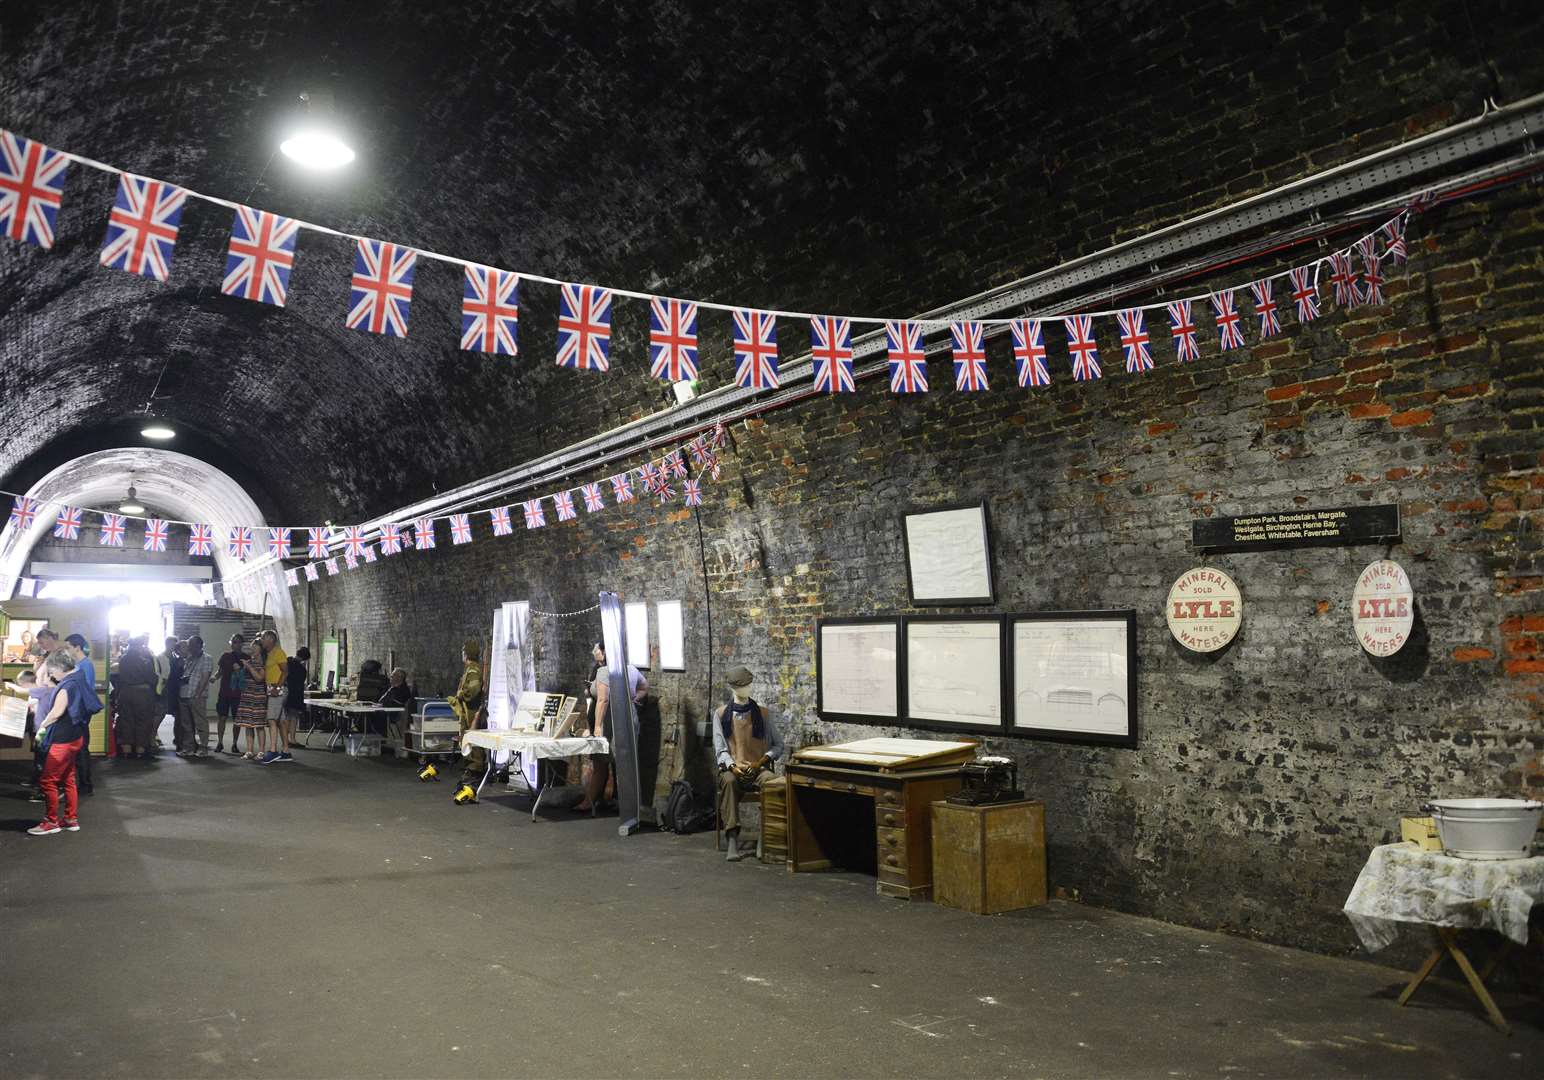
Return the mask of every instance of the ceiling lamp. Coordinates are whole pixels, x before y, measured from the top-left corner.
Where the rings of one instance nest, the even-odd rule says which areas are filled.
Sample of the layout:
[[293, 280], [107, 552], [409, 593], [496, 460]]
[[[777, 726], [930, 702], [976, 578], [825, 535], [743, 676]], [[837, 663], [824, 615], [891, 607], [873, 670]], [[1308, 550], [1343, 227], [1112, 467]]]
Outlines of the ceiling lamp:
[[342, 139], [336, 129], [330, 95], [317, 95], [315, 101], [312, 94], [304, 91], [299, 98], [304, 104], [304, 113], [297, 123], [295, 130], [280, 143], [280, 150], [288, 157], [304, 167], [321, 171], [328, 171], [347, 165], [355, 159], [355, 152]]
[[141, 435], [145, 438], [158, 441], [165, 441], [174, 438], [177, 433], [169, 426], [162, 423], [152, 423], [142, 428]]
[[145, 507], [138, 502], [136, 489], [132, 483], [128, 487], [126, 498], [118, 507], [118, 512], [133, 515], [142, 515], [145, 511]]

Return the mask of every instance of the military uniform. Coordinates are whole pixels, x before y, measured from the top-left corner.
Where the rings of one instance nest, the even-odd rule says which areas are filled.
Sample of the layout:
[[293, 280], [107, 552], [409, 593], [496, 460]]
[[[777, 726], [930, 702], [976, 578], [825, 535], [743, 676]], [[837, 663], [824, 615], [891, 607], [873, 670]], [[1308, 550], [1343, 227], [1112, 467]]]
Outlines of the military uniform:
[[[486, 727], [485, 694], [479, 651], [466, 650], [472, 654], [466, 659], [462, 676], [456, 690], [449, 698], [450, 705], [459, 722], [462, 735], [471, 729]], [[466, 755], [462, 781], [475, 787], [481, 780], [487, 768], [486, 752], [480, 747], [475, 747]]]

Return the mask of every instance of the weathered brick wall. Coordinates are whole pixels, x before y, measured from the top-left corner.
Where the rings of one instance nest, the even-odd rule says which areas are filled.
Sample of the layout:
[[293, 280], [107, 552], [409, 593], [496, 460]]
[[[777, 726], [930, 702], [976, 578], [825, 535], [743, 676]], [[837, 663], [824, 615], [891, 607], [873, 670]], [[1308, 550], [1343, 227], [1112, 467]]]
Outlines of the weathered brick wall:
[[[695, 523], [684, 509], [626, 508], [462, 549], [410, 554], [317, 588], [317, 608], [380, 653], [390, 641], [428, 683], [449, 685], [455, 641], [484, 628], [497, 601], [521, 598], [552, 612], [588, 606], [602, 587], [635, 599], [687, 601], [689, 673], [656, 677], [667, 726], [702, 718], [707, 698], [704, 553], [713, 612], [715, 670], [743, 661], [762, 677], [761, 694], [784, 710], [795, 743], [871, 734], [872, 729], [822, 723], [814, 713], [812, 630], [817, 617], [909, 611], [897, 508], [988, 498], [1000, 611], [1132, 607], [1138, 611], [1141, 744], [1133, 751], [1006, 738], [990, 748], [1016, 757], [1029, 790], [1047, 800], [1052, 882], [1092, 902], [1331, 951], [1351, 945], [1339, 908], [1370, 845], [1396, 838], [1398, 818], [1434, 795], [1544, 794], [1538, 645], [1544, 625], [1544, 569], [1539, 556], [1538, 511], [1544, 495], [1543, 364], [1544, 211], [1530, 188], [1428, 214], [1414, 227], [1411, 275], [1388, 285], [1388, 304], [1347, 314], [1335, 308], [1306, 329], [1287, 319], [1287, 336], [1223, 358], [1208, 339], [1200, 362], [1180, 368], [1161, 342], [1156, 372], [1073, 386], [1057, 349], [1055, 386], [1033, 394], [1005, 385], [1007, 364], [994, 345], [992, 393], [899, 399], [871, 381], [854, 398], [818, 399], [737, 427], [722, 483], [708, 483], [701, 551]], [[1167, 587], [1190, 565], [1189, 522], [1200, 516], [1364, 502], [1401, 503], [1405, 540], [1395, 551], [1418, 591], [1416, 638], [1390, 661], [1366, 657], [1350, 633], [1350, 590], [1378, 548], [1277, 551], [1215, 557], [1240, 583], [1248, 608], [1238, 641], [1218, 657], [1190, 655], [1169, 637], [1162, 613]], [[575, 688], [597, 620], [542, 621], [541, 684]], [[1119, 356], [1112, 325], [1100, 326], [1104, 356]], [[685, 760], [701, 764], [690, 729]]]

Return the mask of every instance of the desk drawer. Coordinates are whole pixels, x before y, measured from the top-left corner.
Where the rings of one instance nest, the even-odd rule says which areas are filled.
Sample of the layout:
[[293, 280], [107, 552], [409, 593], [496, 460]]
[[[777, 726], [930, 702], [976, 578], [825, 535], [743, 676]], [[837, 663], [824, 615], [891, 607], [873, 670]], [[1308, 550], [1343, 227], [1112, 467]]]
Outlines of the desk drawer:
[[881, 829], [902, 829], [906, 827], [906, 815], [903, 808], [898, 806], [891, 807], [881, 804], [876, 798], [876, 825]]
[[908, 866], [908, 839], [907, 830], [903, 828], [890, 828], [880, 827], [876, 829], [877, 839], [877, 865], [882, 870], [886, 868], [904, 873]]

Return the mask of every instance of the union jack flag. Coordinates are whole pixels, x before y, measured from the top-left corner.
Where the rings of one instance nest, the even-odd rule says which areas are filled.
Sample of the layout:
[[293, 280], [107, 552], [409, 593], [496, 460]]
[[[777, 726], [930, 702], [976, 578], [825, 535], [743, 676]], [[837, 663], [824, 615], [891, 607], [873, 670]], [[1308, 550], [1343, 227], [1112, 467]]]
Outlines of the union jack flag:
[[319, 572], [317, 568], [317, 563], [313, 561], [305, 564], [304, 569], [306, 580], [312, 582], [319, 580]]
[[1319, 316], [1317, 285], [1319, 262], [1289, 270], [1292, 287], [1291, 298], [1296, 306], [1296, 315], [1299, 323], [1308, 323]]
[[706, 436], [700, 435], [687, 444], [687, 449], [695, 465], [701, 466], [714, 456]]
[[420, 550], [434, 549], [435, 545], [434, 522], [431, 518], [415, 519], [413, 526], [415, 549]]
[[1380, 259], [1374, 254], [1365, 259], [1362, 277], [1362, 286], [1361, 299], [1364, 304], [1375, 306], [1385, 304], [1383, 286], [1385, 279], [1381, 271]]
[[106, 239], [99, 257], [100, 265], [124, 270], [165, 282], [169, 275], [169, 265], [178, 233], [180, 218], [186, 199], [185, 190], [163, 182], [121, 174], [113, 208], [110, 214]]
[[237, 208], [221, 290], [224, 294], [280, 306], [285, 304], [289, 277], [294, 261], [299, 226], [295, 220], [241, 206]]
[[928, 388], [925, 355], [922, 345], [922, 328], [920, 324], [908, 321], [890, 321], [885, 323], [891, 391], [895, 393], [928, 392]]
[[324, 527], [310, 527], [308, 531], [308, 553], [310, 558], [317, 559], [326, 557], [328, 550], [328, 529]]
[[251, 527], [245, 526], [236, 526], [230, 529], [227, 542], [228, 554], [237, 559], [245, 560], [251, 552], [254, 545], [253, 531]]
[[1092, 316], [1076, 315], [1064, 319], [1069, 344], [1068, 349], [1073, 361], [1073, 375], [1075, 382], [1101, 378], [1102, 374], [1098, 361], [1097, 344], [1092, 329]]
[[485, 267], [466, 267], [462, 311], [462, 350], [509, 356], [517, 356], [518, 302], [519, 274]]
[[1017, 319], [1010, 323], [1013, 345], [1013, 352], [1017, 366], [1019, 387], [1050, 385], [1050, 378], [1046, 362], [1047, 353], [1043, 341], [1041, 320]]
[[989, 389], [987, 378], [982, 325], [978, 322], [955, 322], [950, 324], [952, 351], [957, 391], [984, 391]]
[[346, 327], [399, 338], [406, 337], [417, 251], [388, 242], [360, 239], [357, 246], [354, 271], [351, 281], [351, 308], [346, 318]]
[[357, 525], [351, 525], [344, 528], [344, 545], [347, 552], [357, 557], [361, 554], [365, 545], [365, 530], [363, 526]]
[[1171, 332], [1176, 348], [1178, 362], [1196, 361], [1199, 357], [1199, 348], [1197, 331], [1192, 312], [1192, 305], [1189, 299], [1167, 303], [1166, 308], [1171, 324]]
[[557, 511], [557, 519], [561, 521], [572, 520], [577, 516], [571, 492], [567, 491], [556, 492], [551, 498]]
[[1385, 238], [1386, 243], [1384, 257], [1397, 264], [1403, 263], [1407, 257], [1407, 246], [1405, 236], [1405, 215], [1401, 214], [1384, 225], [1381, 230]]
[[1244, 346], [1244, 340], [1240, 326], [1241, 317], [1236, 310], [1233, 290], [1223, 290], [1212, 295], [1210, 301], [1216, 316], [1216, 323], [1220, 337], [1220, 349], [1225, 351]]
[[368, 544], [363, 548], [363, 555], [365, 563], [369, 564], [377, 561], [377, 555], [374, 545]]
[[359, 561], [358, 557], [352, 551], [345, 551], [343, 558], [345, 567], [350, 570], [358, 569]]
[[493, 535], [498, 536], [512, 535], [512, 526], [509, 506], [493, 508], [489, 511]]
[[325, 567], [329, 576], [336, 576], [339, 572], [338, 561], [336, 557], [329, 557], [324, 562]]
[[13, 499], [13, 507], [10, 513], [10, 524], [19, 530], [25, 530], [31, 526], [39, 511], [39, 504], [37, 500], [27, 496], [18, 496]]
[[660, 483], [652, 490], [661, 504], [674, 500], [675, 496], [675, 490], [668, 475], [662, 475]]
[[102, 521], [99, 539], [99, 546], [123, 547], [126, 527], [124, 515], [115, 513], [104, 513], [99, 515]]
[[610, 291], [596, 286], [565, 284], [560, 288], [560, 311], [558, 325], [557, 365], [582, 370], [607, 371], [609, 366], [610, 312], [613, 297]]
[[147, 519], [146, 524], [143, 545], [144, 551], [157, 552], [166, 552], [169, 529], [167, 521], [160, 519]]
[[698, 317], [698, 305], [690, 302], [656, 297], [651, 300], [649, 345], [651, 361], [651, 374], [656, 378], [672, 382], [695, 379], [697, 375]]
[[651, 462], [642, 466], [639, 471], [647, 491], [653, 492], [658, 488], [664, 479], [659, 468]]
[[470, 515], [466, 513], [449, 515], [449, 519], [453, 545], [459, 545], [468, 543], [472, 541], [472, 530], [470, 522]]
[[63, 505], [56, 521], [53, 532], [54, 538], [69, 539], [78, 539], [80, 534], [82, 513], [80, 509]]
[[276, 558], [282, 558], [288, 556], [290, 550], [292, 529], [287, 527], [270, 527], [267, 531], [267, 544], [269, 554]]
[[721, 420], [715, 423], [712, 435], [712, 445], [716, 448], [722, 448], [728, 445], [729, 437], [726, 425]]
[[701, 483], [699, 479], [686, 479], [683, 484], [685, 505], [689, 507], [698, 507], [702, 505], [702, 496]]
[[196, 556], [212, 556], [214, 540], [212, 526], [208, 524], [195, 524], [190, 525], [188, 554]]
[[298, 568], [289, 568], [285, 570], [285, 577], [286, 585], [292, 588], [298, 586]]
[[667, 454], [663, 462], [664, 469], [670, 474], [677, 477], [684, 477], [688, 475], [688, 470], [680, 450], [675, 450]]
[[1273, 337], [1281, 331], [1277, 304], [1273, 298], [1273, 281], [1268, 278], [1254, 282], [1250, 286], [1256, 314], [1260, 324], [1260, 337], [1265, 338]]
[[67, 156], [44, 145], [0, 129], [0, 226], [12, 240], [22, 240], [46, 249], [52, 247], [57, 216], [62, 199], [64, 175], [69, 163]]
[[389, 556], [398, 553], [402, 550], [403, 540], [401, 534], [401, 525], [393, 523], [381, 525], [381, 533], [380, 544], [381, 554]]
[[855, 392], [850, 320], [832, 317], [818, 317], [811, 320], [811, 355], [816, 365], [814, 387], [816, 391], [839, 392]]
[[630, 473], [624, 473], [610, 477], [610, 482], [613, 488], [614, 498], [618, 504], [633, 501], [634, 497], [633, 487]]
[[545, 516], [541, 498], [538, 498], [522, 502], [526, 526], [528, 530], [543, 527], [545, 523]]
[[1355, 307], [1359, 300], [1358, 278], [1348, 253], [1341, 252], [1330, 255], [1332, 271], [1330, 280], [1333, 287], [1334, 299], [1337, 305], [1348, 308]]
[[746, 309], [735, 309], [732, 314], [733, 326], [733, 347], [736, 364], [736, 385], [756, 390], [775, 389], [779, 387], [775, 316], [769, 313]]
[[605, 508], [601, 488], [599, 482], [592, 482], [581, 486], [580, 490], [587, 512], [594, 513]]
[[1124, 353], [1126, 373], [1136, 373], [1152, 370], [1154, 366], [1149, 347], [1149, 336], [1145, 329], [1143, 310], [1139, 309], [1130, 309], [1117, 313], [1117, 320], [1120, 330], [1120, 338]]

